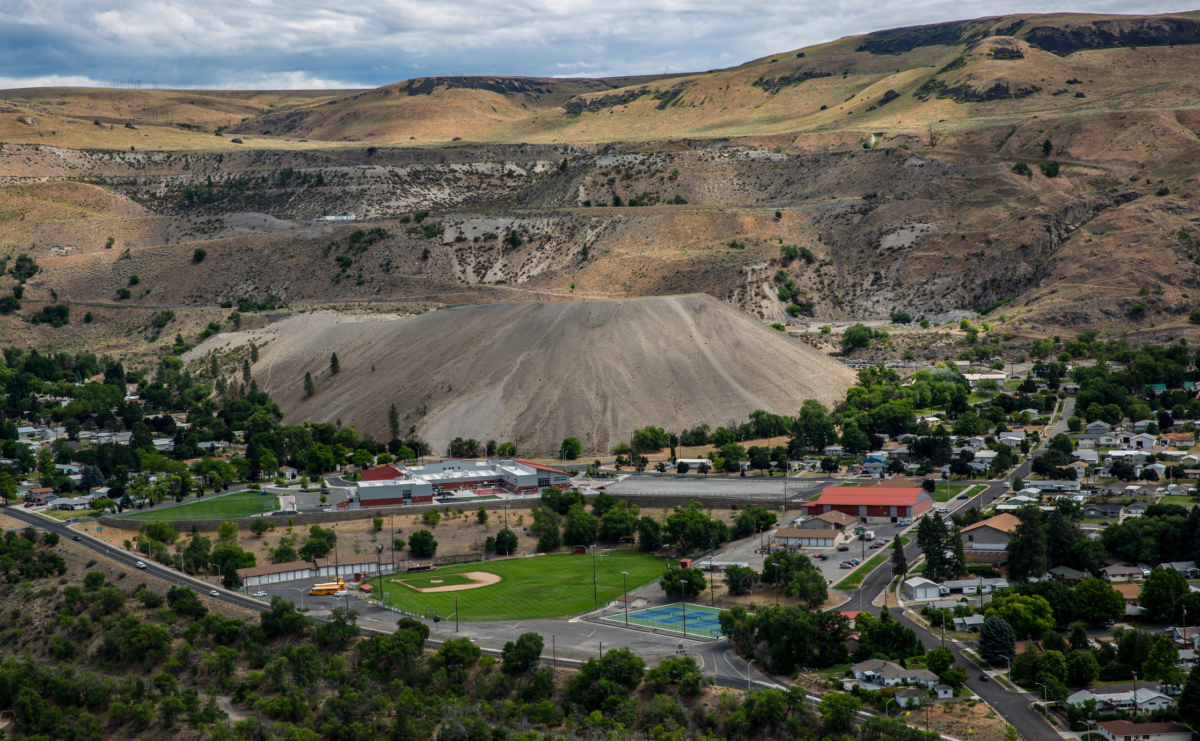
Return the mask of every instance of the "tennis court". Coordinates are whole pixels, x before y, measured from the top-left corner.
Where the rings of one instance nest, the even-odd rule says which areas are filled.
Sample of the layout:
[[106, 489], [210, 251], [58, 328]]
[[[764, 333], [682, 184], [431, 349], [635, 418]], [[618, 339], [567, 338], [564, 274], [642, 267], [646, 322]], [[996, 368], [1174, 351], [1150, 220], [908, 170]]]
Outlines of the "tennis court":
[[[628, 623], [646, 627], [683, 633], [720, 637], [719, 610], [698, 605], [689, 605], [674, 604], [665, 606], [642, 609], [628, 613]], [[609, 621], [625, 624], [626, 614], [622, 612], [602, 618]]]

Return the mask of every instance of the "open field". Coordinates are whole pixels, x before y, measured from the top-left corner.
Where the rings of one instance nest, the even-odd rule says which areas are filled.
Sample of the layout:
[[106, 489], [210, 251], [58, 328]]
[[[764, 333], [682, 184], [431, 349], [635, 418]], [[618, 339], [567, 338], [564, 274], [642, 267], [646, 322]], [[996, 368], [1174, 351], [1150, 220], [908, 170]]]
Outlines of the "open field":
[[411, 588], [415, 591], [439, 587], [476, 584], [474, 580], [466, 576], [455, 574], [444, 574], [439, 576], [417, 577], [410, 578], [398, 577], [386, 579], [390, 583], [400, 583]]
[[1195, 506], [1200, 502], [1200, 498], [1186, 496], [1168, 495], [1161, 498], [1158, 502], [1165, 504], [1175, 504], [1187, 507]]
[[157, 507], [134, 511], [121, 517], [124, 519], [143, 521], [164, 520], [176, 521], [182, 520], [230, 519], [241, 518], [278, 509], [278, 499], [275, 495], [265, 494], [254, 491], [245, 491], [213, 496], [209, 495], [200, 500], [173, 507]]
[[[455, 613], [456, 598], [461, 620], [516, 620], [580, 614], [595, 608], [592, 585], [593, 557], [586, 555], [556, 555], [498, 560], [440, 568], [420, 579], [435, 579], [466, 572], [487, 572], [500, 576], [501, 582], [474, 589], [443, 593], [421, 593], [399, 588], [391, 579], [405, 579], [405, 574], [386, 575], [369, 581], [387, 605], [418, 615], [437, 614], [445, 617]], [[595, 560], [597, 603], [604, 605], [622, 593], [622, 571], [628, 572], [627, 582], [630, 592], [661, 576], [664, 570], [664, 559], [637, 552], [622, 551], [605, 554]]]
[[932, 495], [935, 502], [944, 503], [952, 499], [965, 492], [970, 496], [987, 487], [980, 485], [956, 484], [946, 484], [938, 483], [935, 491]]

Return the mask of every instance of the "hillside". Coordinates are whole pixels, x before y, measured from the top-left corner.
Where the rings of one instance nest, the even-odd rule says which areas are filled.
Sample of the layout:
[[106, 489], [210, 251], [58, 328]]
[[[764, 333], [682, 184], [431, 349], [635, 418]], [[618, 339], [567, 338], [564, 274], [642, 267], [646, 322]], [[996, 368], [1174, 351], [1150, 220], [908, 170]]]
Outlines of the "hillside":
[[[278, 402], [289, 420], [341, 421], [379, 439], [386, 439], [388, 407], [395, 403], [404, 430], [411, 425], [438, 451], [457, 436], [516, 442], [523, 455], [552, 455], [564, 437], [579, 437], [586, 451], [606, 451], [637, 429], [651, 424], [675, 431], [706, 422], [714, 426], [743, 420], [755, 409], [794, 414], [806, 398], [834, 404], [854, 381], [854, 374], [839, 363], [707, 296], [696, 295], [664, 298], [556, 303], [508, 303], [444, 309], [409, 317], [359, 317], [327, 313], [301, 314], [259, 330], [218, 334], [184, 356], [189, 363], [202, 363], [211, 351], [222, 357], [253, 340], [261, 347], [253, 378]], [[306, 398], [302, 384], [306, 371], [316, 380], [316, 395]], [[340, 359], [341, 373], [331, 375], [328, 360], [334, 351]]]

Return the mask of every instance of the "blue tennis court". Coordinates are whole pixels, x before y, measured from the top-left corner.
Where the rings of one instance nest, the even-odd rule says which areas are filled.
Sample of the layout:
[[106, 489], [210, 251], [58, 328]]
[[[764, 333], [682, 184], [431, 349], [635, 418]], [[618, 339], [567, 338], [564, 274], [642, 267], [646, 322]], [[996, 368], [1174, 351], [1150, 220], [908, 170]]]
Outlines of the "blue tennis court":
[[[628, 623], [668, 631], [717, 637], [721, 636], [719, 618], [720, 610], [698, 605], [689, 605], [674, 604], [628, 612]], [[626, 622], [626, 613], [618, 613], [604, 617], [604, 620], [620, 623]]]

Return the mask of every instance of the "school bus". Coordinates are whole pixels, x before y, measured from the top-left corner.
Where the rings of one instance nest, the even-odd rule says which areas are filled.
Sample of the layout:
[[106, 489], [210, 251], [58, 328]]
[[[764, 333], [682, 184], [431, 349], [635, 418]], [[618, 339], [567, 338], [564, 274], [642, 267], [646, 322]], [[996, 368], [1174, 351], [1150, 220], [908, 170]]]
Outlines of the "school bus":
[[309, 593], [311, 595], [330, 595], [335, 594], [345, 588], [343, 580], [337, 576], [333, 582], [313, 585]]

